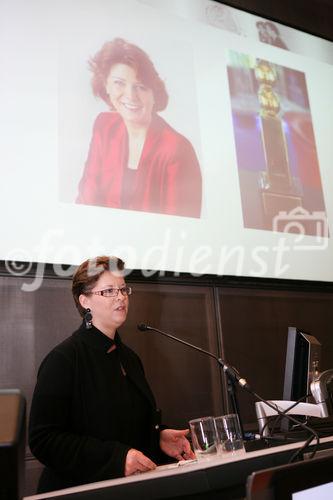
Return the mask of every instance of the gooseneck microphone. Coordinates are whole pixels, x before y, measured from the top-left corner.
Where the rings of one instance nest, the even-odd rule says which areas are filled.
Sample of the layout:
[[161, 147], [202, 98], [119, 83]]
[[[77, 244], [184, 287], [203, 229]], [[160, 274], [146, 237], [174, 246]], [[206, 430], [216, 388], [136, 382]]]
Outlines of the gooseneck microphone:
[[243, 388], [251, 391], [246, 379], [242, 378], [238, 372], [235, 368], [229, 365], [223, 360], [217, 356], [212, 353], [192, 344], [188, 342], [178, 338], [170, 334], [156, 328], [143, 323], [137, 325], [138, 330], [143, 331], [155, 331], [160, 334], [172, 339], [193, 349], [211, 357], [216, 360], [226, 374]]
[[[318, 446], [319, 442], [319, 437], [316, 431], [307, 425], [281, 410], [274, 404], [269, 401], [264, 399], [253, 390], [247, 382], [245, 378], [243, 378], [235, 368], [229, 365], [222, 359], [212, 353], [190, 343], [161, 330], [141, 322], [137, 327], [139, 331], [153, 331], [202, 353], [216, 360], [219, 365], [227, 375], [229, 377], [241, 387], [252, 395], [256, 399], [263, 402], [275, 411], [279, 416], [284, 417], [291, 421], [294, 424], [299, 426], [311, 434], [303, 446], [292, 455], [290, 461], [294, 460], [302, 450], [306, 449], [315, 437]], [[316, 448], [311, 455], [314, 456]]]

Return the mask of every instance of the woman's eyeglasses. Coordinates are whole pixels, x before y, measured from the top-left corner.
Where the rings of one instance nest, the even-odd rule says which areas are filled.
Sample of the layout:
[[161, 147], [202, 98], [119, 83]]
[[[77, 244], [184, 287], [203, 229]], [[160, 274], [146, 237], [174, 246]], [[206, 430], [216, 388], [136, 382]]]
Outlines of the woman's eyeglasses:
[[117, 297], [120, 291], [123, 296], [128, 296], [132, 294], [132, 287], [126, 286], [123, 287], [117, 288], [118, 287], [113, 287], [98, 291], [89, 291], [85, 293], [87, 294], [91, 294], [100, 295], [106, 297]]

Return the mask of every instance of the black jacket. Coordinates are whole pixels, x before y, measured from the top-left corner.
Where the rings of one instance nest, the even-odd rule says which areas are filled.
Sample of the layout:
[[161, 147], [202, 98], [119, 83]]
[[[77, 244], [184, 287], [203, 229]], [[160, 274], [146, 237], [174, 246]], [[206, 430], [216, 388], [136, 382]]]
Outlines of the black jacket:
[[115, 339], [116, 349], [111, 352], [107, 352], [114, 342], [94, 327], [87, 331], [83, 324], [75, 333], [53, 349], [46, 357], [40, 367], [32, 402], [29, 430], [29, 443], [32, 452], [46, 467], [41, 480], [39, 491], [46, 491], [123, 476], [126, 454], [131, 447], [139, 449], [153, 460], [160, 463], [162, 457], [159, 447], [160, 413], [156, 406], [154, 397], [145, 377], [143, 367], [139, 358], [132, 350], [122, 343], [117, 333]]

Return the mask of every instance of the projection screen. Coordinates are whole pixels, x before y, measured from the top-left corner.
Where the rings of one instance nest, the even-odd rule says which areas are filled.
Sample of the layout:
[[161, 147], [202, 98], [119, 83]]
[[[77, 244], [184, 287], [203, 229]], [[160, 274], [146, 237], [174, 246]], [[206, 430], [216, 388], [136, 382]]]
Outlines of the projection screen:
[[[332, 250], [333, 186], [333, 43], [210, 0], [157, 1], [111, 0], [50, 1], [46, 0], [3, 0], [0, 5], [1, 77], [1, 144], [2, 158], [1, 207], [2, 219], [1, 258], [12, 273], [23, 273], [32, 262], [74, 265], [89, 257], [102, 254], [121, 256], [129, 269], [181, 272], [331, 281], [333, 277]], [[127, 63], [118, 55], [127, 50]], [[14, 261], [26, 262], [21, 268]], [[110, 52], [115, 58], [108, 62]]]

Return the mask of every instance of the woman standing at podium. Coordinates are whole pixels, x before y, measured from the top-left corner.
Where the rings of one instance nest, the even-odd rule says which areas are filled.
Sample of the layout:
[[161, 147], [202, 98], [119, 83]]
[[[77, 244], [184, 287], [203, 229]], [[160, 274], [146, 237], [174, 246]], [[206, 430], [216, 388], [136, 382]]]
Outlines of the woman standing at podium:
[[132, 474], [153, 469], [168, 456], [178, 460], [193, 458], [193, 454], [186, 436], [188, 431], [160, 428], [160, 413], [156, 406], [155, 400], [144, 374], [143, 366], [138, 356], [122, 342], [117, 330], [126, 320], [131, 289], [124, 281], [124, 261], [115, 257], [98, 257], [81, 263], [73, 278], [72, 289], [74, 300], [83, 321], [78, 330], [51, 351], [41, 364], [32, 403], [29, 433], [29, 443], [33, 453], [45, 466], [39, 485], [39, 491], [43, 492]]

